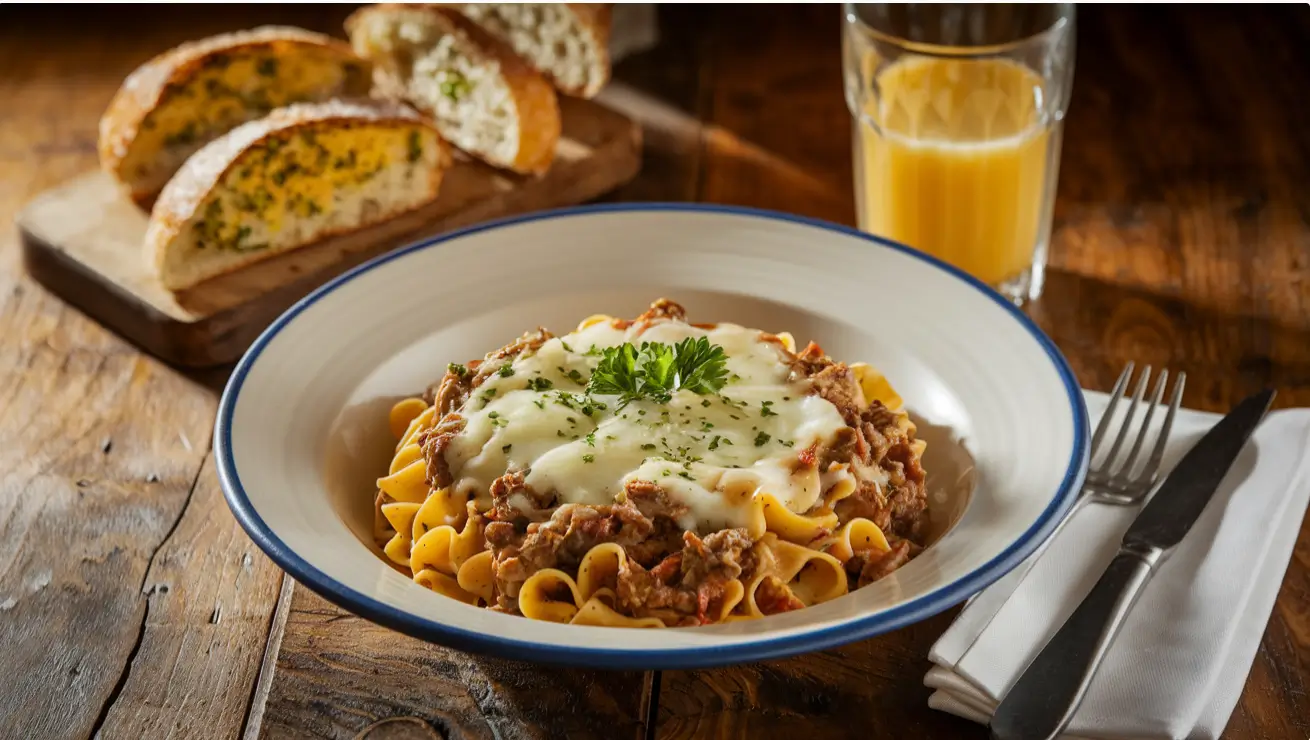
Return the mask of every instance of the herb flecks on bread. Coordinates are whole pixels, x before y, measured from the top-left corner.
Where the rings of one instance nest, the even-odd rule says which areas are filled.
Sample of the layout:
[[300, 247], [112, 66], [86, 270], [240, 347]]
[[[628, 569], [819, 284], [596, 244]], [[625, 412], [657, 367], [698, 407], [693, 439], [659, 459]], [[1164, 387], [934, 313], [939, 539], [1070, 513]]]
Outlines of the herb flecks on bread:
[[597, 94], [611, 76], [608, 43], [610, 27], [610, 9], [608, 4], [466, 3], [457, 6], [463, 14], [489, 32], [509, 44], [517, 53], [545, 75], [563, 92], [570, 95], [590, 98]]
[[543, 173], [551, 164], [560, 132], [560, 114], [554, 89], [544, 77], [516, 55], [510, 47], [449, 7], [386, 5], [367, 6], [349, 17], [346, 26], [356, 52], [374, 63], [377, 93], [407, 101], [432, 117], [444, 137], [459, 148], [495, 166], [523, 173]]
[[353, 231], [424, 205], [436, 198], [444, 171], [450, 163], [448, 148], [433, 126], [411, 110], [397, 104], [333, 102], [295, 105], [273, 111], [268, 117], [239, 126], [197, 152], [168, 184], [154, 206], [146, 238], [146, 256], [166, 287], [177, 290], [289, 250], [310, 245], [332, 235]]
[[158, 56], [133, 72], [124, 82], [100, 122], [99, 150], [102, 167], [125, 184], [133, 199], [140, 203], [148, 203], [192, 153], [236, 126], [291, 103], [323, 101], [339, 97], [362, 97], [368, 95], [371, 74], [367, 62], [356, 56], [347, 44], [323, 35], [295, 28], [270, 26], [187, 43]]

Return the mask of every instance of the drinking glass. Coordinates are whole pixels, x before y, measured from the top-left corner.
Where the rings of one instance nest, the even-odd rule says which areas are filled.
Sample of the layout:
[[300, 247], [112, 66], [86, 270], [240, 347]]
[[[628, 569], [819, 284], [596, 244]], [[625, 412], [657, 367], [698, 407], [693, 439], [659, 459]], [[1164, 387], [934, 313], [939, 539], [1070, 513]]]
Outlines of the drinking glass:
[[1068, 105], [1074, 65], [1075, 10], [1072, 4], [1017, 5], [1001, 4], [845, 4], [843, 42], [845, 95], [853, 120], [855, 188], [860, 229], [906, 244], [965, 270], [1019, 304], [1041, 294], [1058, 173], [1063, 119]]

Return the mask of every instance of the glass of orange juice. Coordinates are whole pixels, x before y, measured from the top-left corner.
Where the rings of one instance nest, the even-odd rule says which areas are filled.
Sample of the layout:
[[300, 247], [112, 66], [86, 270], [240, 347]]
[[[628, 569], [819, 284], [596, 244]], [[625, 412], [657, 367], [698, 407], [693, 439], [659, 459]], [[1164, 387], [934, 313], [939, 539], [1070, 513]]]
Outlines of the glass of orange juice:
[[857, 209], [860, 229], [911, 246], [961, 268], [1020, 304], [1041, 294], [1058, 174], [1062, 127], [1073, 77], [1075, 12], [1072, 4], [1020, 5], [987, 4], [845, 4], [843, 40], [845, 94], [853, 119]]

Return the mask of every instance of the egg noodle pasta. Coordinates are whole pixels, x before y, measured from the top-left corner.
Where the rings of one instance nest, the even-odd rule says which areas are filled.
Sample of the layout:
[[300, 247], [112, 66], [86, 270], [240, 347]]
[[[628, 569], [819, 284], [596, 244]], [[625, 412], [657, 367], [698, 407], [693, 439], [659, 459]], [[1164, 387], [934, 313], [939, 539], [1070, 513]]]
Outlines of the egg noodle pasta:
[[389, 467], [376, 483], [374, 535], [384, 557], [427, 589], [468, 604], [549, 622], [643, 628], [701, 625], [757, 618], [823, 603], [888, 575], [919, 553], [927, 511], [917, 430], [887, 379], [870, 365], [838, 363], [812, 343], [799, 351], [790, 333], [771, 334], [732, 324], [691, 324], [679, 305], [662, 299], [633, 321], [594, 314], [564, 337], [538, 329], [472, 363], [451, 365], [427, 393], [395, 403], [387, 421], [397, 445]]

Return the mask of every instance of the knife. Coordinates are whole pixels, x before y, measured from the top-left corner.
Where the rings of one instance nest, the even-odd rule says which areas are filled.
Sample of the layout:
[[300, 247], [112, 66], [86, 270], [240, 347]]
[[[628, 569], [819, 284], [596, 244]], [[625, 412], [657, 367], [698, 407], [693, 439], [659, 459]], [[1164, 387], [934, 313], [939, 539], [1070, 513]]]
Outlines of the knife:
[[1127, 530], [1118, 553], [1088, 595], [1034, 659], [994, 712], [990, 725], [993, 740], [1052, 740], [1060, 735], [1079, 706], [1101, 662], [1136, 599], [1158, 565], [1163, 562], [1193, 526], [1250, 437], [1267, 412], [1276, 393], [1268, 389], [1244, 399], [1187, 452]]

